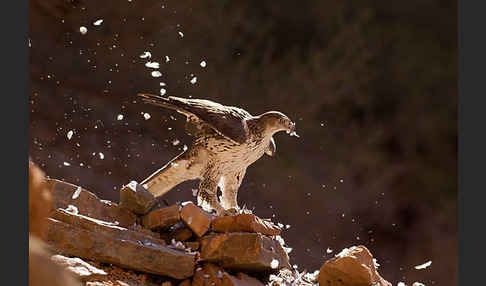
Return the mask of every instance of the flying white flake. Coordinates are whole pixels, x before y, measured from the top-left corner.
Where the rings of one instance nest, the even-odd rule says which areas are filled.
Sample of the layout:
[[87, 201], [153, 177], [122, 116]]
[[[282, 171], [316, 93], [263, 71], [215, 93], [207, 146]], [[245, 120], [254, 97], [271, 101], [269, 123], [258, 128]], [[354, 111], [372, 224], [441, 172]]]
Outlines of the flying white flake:
[[147, 58], [151, 58], [151, 53], [147, 51], [144, 52], [144, 53], [139, 56], [139, 57], [143, 59]]
[[87, 29], [85, 26], [81, 26], [79, 29], [79, 30], [82, 35], [86, 34], [88, 30]]
[[163, 75], [158, 71], [152, 71], [151, 75], [153, 76], [151, 77], [159, 77]]
[[149, 113], [144, 113], [143, 115], [146, 121], [147, 120], [151, 118], [151, 117]]
[[99, 153], [99, 157], [102, 161], [104, 158], [104, 154], [100, 152]]
[[68, 130], [67, 137], [70, 141], [74, 133], [71, 129], [69, 132]]
[[160, 93], [162, 96], [166, 94], [166, 89], [162, 88], [160, 89]]
[[99, 26], [103, 23], [103, 19], [99, 19], [97, 20], [92, 24], [95, 26]]
[[200, 66], [204, 68], [205, 66], [206, 68], [206, 61], [202, 60], [204, 61], [201, 61]]
[[197, 81], [197, 77], [193, 77], [190, 81], [191, 84], [195, 84]]
[[421, 269], [425, 269], [431, 265], [432, 263], [432, 261], [429, 261], [420, 265], [415, 266], [414, 268], [419, 270]]
[[118, 121], [123, 120], [124, 116], [123, 114], [118, 114], [117, 116], [117, 120], [120, 120]]
[[157, 62], [150, 62], [150, 61], [146, 63], [145, 66], [149, 68], [158, 69], [159, 67], [159, 63]]

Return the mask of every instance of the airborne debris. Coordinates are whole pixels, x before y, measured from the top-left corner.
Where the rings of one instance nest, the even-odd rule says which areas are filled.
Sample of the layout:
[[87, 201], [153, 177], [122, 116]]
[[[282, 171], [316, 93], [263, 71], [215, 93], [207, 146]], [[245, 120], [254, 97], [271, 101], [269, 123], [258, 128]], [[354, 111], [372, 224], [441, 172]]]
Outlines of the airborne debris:
[[206, 63], [203, 59], [203, 61], [201, 61], [200, 66], [202, 67], [206, 67]]
[[87, 33], [87, 28], [85, 26], [81, 26], [79, 29], [80, 33], [83, 35]]
[[158, 62], [150, 62], [150, 61], [146, 63], [145, 66], [149, 68], [158, 69], [160, 65], [159, 64]]
[[181, 142], [177, 139], [176, 139], [172, 141], [173, 146], [175, 146], [179, 144]]
[[181, 38], [185, 36], [184, 35], [180, 30], [178, 33], [179, 34]]
[[146, 121], [147, 120], [151, 118], [151, 117], [149, 113], [143, 113], [143, 115]]
[[118, 114], [117, 116], [117, 120], [120, 120], [118, 121], [123, 120], [124, 116], [123, 114]]
[[193, 77], [190, 81], [191, 84], [195, 84], [197, 81], [197, 77]]
[[70, 166], [71, 164], [67, 162], [63, 162], [63, 165], [66, 166]]
[[160, 93], [162, 96], [166, 94], [166, 89], [162, 88], [160, 89]]
[[103, 19], [99, 19], [93, 23], [94, 24], [92, 25], [99, 26], [103, 23]]
[[144, 53], [139, 56], [139, 57], [144, 59], [145, 58], [151, 58], [151, 53], [147, 51], [144, 52]]
[[326, 253], [330, 254], [331, 253], [334, 251], [328, 247], [326, 251]]
[[68, 130], [67, 137], [70, 141], [74, 133], [73, 130], [70, 130], [69, 132]]
[[414, 268], [419, 270], [421, 269], [425, 269], [431, 265], [432, 263], [432, 261], [429, 261], [420, 265], [415, 266]]
[[170, 61], [170, 58], [167, 56], [165, 56], [166, 63]]
[[153, 76], [151, 77], [159, 77], [163, 75], [158, 71], [152, 71], [151, 75]]

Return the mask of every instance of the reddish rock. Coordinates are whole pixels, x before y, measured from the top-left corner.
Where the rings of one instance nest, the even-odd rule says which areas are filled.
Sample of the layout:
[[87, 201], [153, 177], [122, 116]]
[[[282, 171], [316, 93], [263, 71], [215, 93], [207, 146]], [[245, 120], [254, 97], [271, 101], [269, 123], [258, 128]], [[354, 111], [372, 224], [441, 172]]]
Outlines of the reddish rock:
[[28, 264], [29, 270], [29, 286], [81, 286], [81, 283], [75, 279], [72, 275], [61, 266], [50, 260], [51, 253], [47, 252], [47, 245], [38, 237], [31, 235], [29, 237], [29, 260]]
[[124, 207], [137, 214], [142, 215], [146, 214], [155, 203], [155, 198], [153, 194], [149, 192], [140, 184], [139, 185], [136, 181], [132, 181], [123, 187], [120, 191], [120, 206]]
[[171, 227], [169, 237], [170, 239], [174, 239], [177, 241], [185, 241], [189, 239], [193, 236], [193, 234], [192, 230], [187, 227], [184, 223], [180, 222], [175, 225]]
[[345, 249], [338, 254], [333, 258], [325, 262], [321, 268], [317, 279], [320, 285], [335, 286], [341, 285], [354, 286], [369, 286], [378, 284], [382, 286], [393, 286], [389, 282], [382, 278], [377, 271], [371, 254], [365, 246], [354, 246], [348, 249]]
[[264, 284], [257, 279], [249, 276], [243, 273], [237, 273], [236, 277], [231, 275], [226, 272], [221, 268], [215, 265], [207, 263], [201, 268], [197, 269], [192, 281], [192, 286], [264, 286]]
[[201, 237], [208, 231], [211, 223], [211, 215], [200, 208], [196, 206], [191, 202], [186, 204], [183, 206], [180, 214], [182, 219], [187, 226], [193, 231], [196, 236]]
[[250, 272], [273, 272], [283, 268], [290, 268], [288, 255], [277, 240], [257, 233], [225, 233], [205, 236], [200, 241], [201, 244], [200, 249], [201, 259], [209, 262], [216, 263], [221, 266], [228, 269]]
[[257, 279], [246, 274], [240, 272], [235, 275], [237, 276], [233, 276], [225, 272], [226, 273], [223, 273], [222, 285], [225, 286], [265, 286], [262, 282]]
[[29, 234], [44, 238], [47, 229], [46, 218], [51, 210], [51, 204], [52, 198], [48, 188], [44, 174], [34, 163], [29, 160]]
[[178, 286], [191, 286], [191, 280], [189, 279], [187, 279], [178, 284]]
[[184, 245], [192, 250], [197, 251], [199, 249], [200, 245], [201, 244], [197, 241], [193, 241], [191, 242], [183, 242]]
[[172, 226], [180, 221], [179, 205], [174, 205], [172, 206], [166, 207], [155, 210], [142, 217], [142, 222], [143, 226], [149, 229], [158, 231], [166, 229]]
[[211, 227], [212, 230], [218, 232], [245, 232], [260, 233], [271, 236], [279, 235], [281, 233], [281, 229], [269, 221], [264, 220], [252, 214], [238, 214], [240, 215], [216, 217], [212, 220]]
[[177, 279], [184, 279], [192, 276], [194, 272], [195, 260], [195, 255], [172, 249], [163, 245], [154, 244], [150, 242], [128, 240], [124, 238], [121, 239], [106, 232], [92, 231], [78, 227], [51, 218], [48, 219], [49, 225], [47, 240], [59, 253], [93, 260], [106, 263], [110, 263], [121, 267], [135, 270], [158, 275], [167, 276]]
[[218, 286], [222, 285], [222, 279], [224, 270], [218, 266], [208, 263], [207, 263], [201, 268], [197, 268], [193, 278], [192, 279], [192, 286]]
[[114, 225], [114, 224], [78, 214], [73, 213], [63, 209], [56, 209], [51, 215], [51, 217], [74, 226], [78, 227], [98, 233], [108, 235], [115, 238], [120, 239], [135, 241], [139, 241], [146, 244], [164, 245], [166, 244], [164, 240], [155, 238], [155, 237], [144, 232], [131, 230], [121, 227]]
[[57, 264], [63, 267], [76, 277], [83, 281], [94, 279], [103, 279], [107, 277], [108, 273], [90, 264], [79, 258], [75, 257], [68, 257], [60, 255], [51, 255], [51, 260]]
[[94, 194], [78, 186], [54, 179], [49, 179], [48, 182], [53, 198], [53, 209], [61, 208], [66, 209], [71, 205], [77, 209], [78, 213], [86, 216], [112, 223], [116, 223], [120, 226], [125, 227], [130, 227], [136, 224], [136, 215], [126, 209], [121, 207], [115, 203], [109, 201], [101, 200]]

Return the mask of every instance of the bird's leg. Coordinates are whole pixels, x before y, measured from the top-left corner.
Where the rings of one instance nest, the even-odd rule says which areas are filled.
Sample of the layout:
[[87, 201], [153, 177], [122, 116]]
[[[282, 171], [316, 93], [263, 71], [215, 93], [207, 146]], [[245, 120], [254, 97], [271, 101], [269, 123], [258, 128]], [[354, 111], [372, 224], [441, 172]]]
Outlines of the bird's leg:
[[201, 181], [199, 185], [199, 189], [197, 197], [197, 204], [207, 211], [214, 210], [216, 211], [217, 215], [223, 215], [227, 213], [223, 207], [222, 207], [217, 198], [217, 188], [218, 182], [206, 175]]
[[238, 190], [240, 186], [245, 175], [246, 169], [245, 169], [238, 172], [230, 174], [224, 176], [222, 187], [222, 195], [221, 202], [223, 207], [228, 210], [233, 210], [237, 213], [239, 209], [237, 201], [237, 196]]

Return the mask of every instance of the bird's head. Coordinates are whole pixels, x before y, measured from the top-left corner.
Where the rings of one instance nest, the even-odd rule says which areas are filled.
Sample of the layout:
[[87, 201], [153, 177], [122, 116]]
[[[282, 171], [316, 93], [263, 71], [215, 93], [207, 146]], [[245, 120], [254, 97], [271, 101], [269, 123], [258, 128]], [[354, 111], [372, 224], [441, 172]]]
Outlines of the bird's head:
[[260, 119], [264, 126], [266, 131], [270, 133], [269, 135], [272, 135], [277, 132], [282, 131], [286, 131], [290, 136], [294, 136], [299, 137], [296, 133], [295, 127], [295, 123], [290, 120], [286, 115], [280, 112], [274, 111], [270, 111], [259, 115]]

